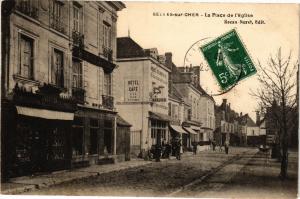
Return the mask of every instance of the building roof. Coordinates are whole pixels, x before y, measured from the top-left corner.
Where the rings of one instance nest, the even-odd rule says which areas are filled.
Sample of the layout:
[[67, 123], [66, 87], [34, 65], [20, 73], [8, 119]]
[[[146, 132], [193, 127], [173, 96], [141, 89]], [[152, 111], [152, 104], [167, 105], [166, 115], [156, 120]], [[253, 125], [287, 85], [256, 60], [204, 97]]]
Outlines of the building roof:
[[123, 2], [119, 1], [108, 1], [108, 3], [112, 5], [117, 11], [121, 11], [122, 9], [126, 8], [126, 6]]
[[126, 58], [141, 57], [145, 57], [146, 55], [144, 49], [137, 43], [132, 39], [129, 37], [120, 37], [118, 38], [117, 39], [117, 58]]
[[265, 120], [265, 118], [264, 118], [260, 120], [257, 125], [260, 126]]
[[246, 120], [246, 125], [250, 127], [257, 127], [257, 125], [256, 124], [248, 114], [246, 114], [243, 116]]
[[176, 100], [181, 101], [183, 100], [183, 97], [182, 96], [174, 86], [175, 85], [171, 85], [171, 89], [169, 95], [170, 97]]
[[199, 83], [196, 87], [202, 94], [203, 96], [207, 97], [213, 101], [214, 103], [215, 101], [214, 99], [211, 95], [207, 94], [207, 93], [201, 86]]

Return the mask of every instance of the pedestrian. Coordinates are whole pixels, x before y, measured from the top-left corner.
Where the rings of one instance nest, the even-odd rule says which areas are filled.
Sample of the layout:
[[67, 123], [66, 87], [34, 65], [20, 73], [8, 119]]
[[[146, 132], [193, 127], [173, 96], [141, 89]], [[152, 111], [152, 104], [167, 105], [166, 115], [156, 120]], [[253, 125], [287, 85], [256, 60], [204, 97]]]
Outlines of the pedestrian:
[[197, 143], [195, 141], [193, 144], [193, 154], [196, 155], [197, 151]]
[[215, 151], [216, 141], [214, 139], [212, 142], [213, 151]]
[[175, 155], [176, 153], [176, 158], [177, 160], [181, 160], [181, 155], [183, 152], [182, 145], [181, 144], [181, 140], [179, 139], [177, 140], [176, 141], [176, 147], [175, 152], [176, 150]]
[[226, 140], [225, 143], [225, 153], [228, 154], [229, 148], [229, 140]]

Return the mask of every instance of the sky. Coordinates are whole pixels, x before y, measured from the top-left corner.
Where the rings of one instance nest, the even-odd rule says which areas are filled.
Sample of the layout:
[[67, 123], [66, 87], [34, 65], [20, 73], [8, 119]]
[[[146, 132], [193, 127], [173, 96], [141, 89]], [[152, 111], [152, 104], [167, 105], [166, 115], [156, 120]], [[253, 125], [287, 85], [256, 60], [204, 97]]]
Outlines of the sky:
[[[178, 66], [184, 65], [184, 58], [186, 53], [193, 43], [204, 38], [209, 38], [196, 44], [194, 50], [188, 51], [189, 60], [193, 65], [206, 64], [201, 53], [197, 50], [202, 44], [225, 33], [234, 28], [236, 29], [253, 61], [257, 69], [258, 59], [264, 66], [269, 57], [276, 54], [279, 47], [281, 47], [283, 56], [287, 56], [291, 50], [294, 62], [299, 55], [299, 6], [295, 4], [247, 4], [203, 3], [190, 3], [176, 2], [171, 3], [165, 2], [124, 2], [127, 7], [118, 13], [117, 37], [129, 36], [144, 48], [157, 48], [159, 53], [172, 52], [173, 56], [173, 62]], [[236, 112], [248, 113], [255, 121], [255, 111], [257, 108], [258, 101], [249, 95], [250, 90], [256, 90], [259, 86], [256, 74], [243, 80], [233, 89], [227, 93], [218, 97], [214, 97], [217, 104], [221, 104], [222, 98], [226, 98]], [[209, 93], [213, 93], [218, 88], [210, 70], [201, 72], [200, 83]], [[253, 24], [242, 24], [240, 20], [246, 21], [251, 20]], [[237, 24], [228, 24], [223, 21], [237, 21]], [[183, 14], [180, 16], [165, 16], [169, 14]], [[263, 20], [265, 24], [256, 24], [259, 20]], [[238, 14], [243, 14], [248, 16], [243, 18]], [[185, 16], [185, 14], [191, 15], [195, 16]], [[206, 17], [209, 13], [211, 17]]]

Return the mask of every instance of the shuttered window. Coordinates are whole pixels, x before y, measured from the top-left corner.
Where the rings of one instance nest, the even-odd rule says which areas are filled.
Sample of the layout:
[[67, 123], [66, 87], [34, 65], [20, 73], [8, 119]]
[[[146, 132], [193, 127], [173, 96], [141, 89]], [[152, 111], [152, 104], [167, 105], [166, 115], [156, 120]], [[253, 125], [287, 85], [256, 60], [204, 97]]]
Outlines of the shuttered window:
[[26, 36], [22, 35], [20, 37], [20, 52], [19, 50], [20, 58], [19, 75], [20, 75], [29, 79], [33, 79], [33, 63], [34, 59], [33, 46], [34, 40]]
[[51, 73], [51, 79], [52, 83], [59, 87], [63, 88], [64, 86], [65, 81], [64, 78], [64, 54], [62, 51], [55, 49], [53, 49], [52, 56]]
[[73, 69], [73, 88], [81, 88], [83, 87], [82, 78], [82, 63], [80, 61], [74, 60], [73, 61], [72, 67]]

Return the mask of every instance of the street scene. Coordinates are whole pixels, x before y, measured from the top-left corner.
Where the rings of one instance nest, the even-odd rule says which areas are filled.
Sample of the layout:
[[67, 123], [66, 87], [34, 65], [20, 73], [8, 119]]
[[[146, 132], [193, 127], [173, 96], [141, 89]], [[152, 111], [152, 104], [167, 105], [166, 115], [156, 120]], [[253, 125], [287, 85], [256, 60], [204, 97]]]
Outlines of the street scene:
[[[7, 0], [2, 2], [1, 13], [2, 32], [1, 103], [1, 194], [10, 195], [120, 196], [145, 197], [240, 198], [296, 198], [298, 194], [298, 145], [299, 69], [297, 53], [299, 49], [299, 30], [290, 24], [299, 24], [298, 5], [286, 4], [280, 5], [248, 4], [242, 8], [239, 4], [175, 3], [125, 2], [113, 1]], [[283, 23], [282, 16], [289, 17], [291, 23]], [[241, 22], [234, 25], [227, 23], [229, 19]], [[256, 42], [257, 37], [263, 38], [263, 42]]]

